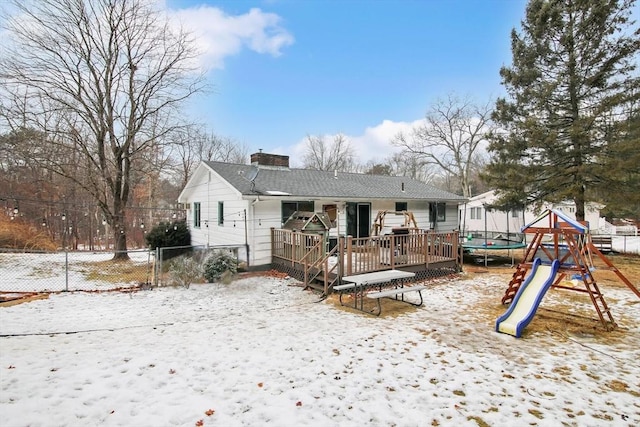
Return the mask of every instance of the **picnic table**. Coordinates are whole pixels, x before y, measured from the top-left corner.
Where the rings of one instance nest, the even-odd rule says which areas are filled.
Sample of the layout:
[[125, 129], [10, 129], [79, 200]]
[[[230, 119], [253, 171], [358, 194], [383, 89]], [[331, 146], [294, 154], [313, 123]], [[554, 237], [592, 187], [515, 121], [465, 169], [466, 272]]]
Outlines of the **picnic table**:
[[[380, 299], [387, 297], [392, 297], [396, 300], [405, 302], [412, 305], [420, 306], [423, 302], [421, 292], [426, 287], [421, 285], [415, 286], [405, 286], [406, 282], [415, 277], [415, 273], [398, 270], [385, 270], [381, 271], [343, 277], [341, 281], [348, 282], [333, 287], [334, 291], [339, 292], [339, 300], [341, 305], [345, 305], [342, 298], [345, 293], [349, 293], [353, 295], [354, 301], [354, 308], [364, 312], [369, 312], [364, 309], [364, 297], [377, 300], [377, 310], [373, 313], [379, 317], [382, 310]], [[418, 292], [420, 299], [420, 303], [414, 303], [409, 301], [405, 301], [404, 294], [409, 292]]]

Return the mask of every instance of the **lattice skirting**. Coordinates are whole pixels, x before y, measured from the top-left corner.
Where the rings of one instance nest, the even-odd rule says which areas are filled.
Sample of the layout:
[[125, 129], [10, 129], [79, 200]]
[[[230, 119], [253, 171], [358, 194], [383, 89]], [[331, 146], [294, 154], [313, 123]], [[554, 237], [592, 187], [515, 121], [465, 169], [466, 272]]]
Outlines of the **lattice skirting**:
[[[415, 281], [418, 282], [446, 276], [460, 272], [453, 261], [451, 264], [445, 263], [441, 263], [425, 270], [418, 270], [412, 269], [411, 271], [416, 272]], [[272, 268], [284, 273], [302, 282], [304, 281], [304, 275], [303, 266], [296, 264], [291, 265], [291, 262], [281, 261], [275, 258], [272, 262]]]
[[301, 267], [297, 265], [293, 265], [289, 262], [284, 261], [280, 261], [276, 259], [272, 260], [272, 267], [279, 271], [287, 274], [291, 277], [296, 279], [302, 282], [304, 281], [304, 272]]
[[451, 275], [459, 272], [457, 268], [453, 267], [441, 267], [443, 268], [432, 269], [419, 271], [415, 271], [416, 275], [415, 281], [418, 282], [424, 281], [440, 277]]

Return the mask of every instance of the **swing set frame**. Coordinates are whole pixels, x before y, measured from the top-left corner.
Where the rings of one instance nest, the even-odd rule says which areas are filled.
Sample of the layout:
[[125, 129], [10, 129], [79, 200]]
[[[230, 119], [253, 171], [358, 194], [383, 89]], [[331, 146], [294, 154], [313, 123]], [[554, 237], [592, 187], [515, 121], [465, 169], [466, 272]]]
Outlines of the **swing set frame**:
[[[608, 331], [615, 329], [617, 325], [592, 273], [594, 269], [593, 258], [595, 255], [607, 266], [598, 268], [611, 271], [640, 299], [640, 292], [593, 243], [587, 224], [573, 220], [560, 211], [548, 209], [531, 223], [523, 227], [522, 232], [528, 234], [533, 234], [533, 238], [527, 248], [522, 262], [518, 264], [502, 299], [502, 305], [511, 303], [533, 264], [534, 258], [541, 258], [544, 263], [550, 263], [557, 259], [561, 263], [552, 287], [588, 294], [603, 327]], [[574, 286], [568, 286], [561, 283], [568, 277], [579, 283]]]

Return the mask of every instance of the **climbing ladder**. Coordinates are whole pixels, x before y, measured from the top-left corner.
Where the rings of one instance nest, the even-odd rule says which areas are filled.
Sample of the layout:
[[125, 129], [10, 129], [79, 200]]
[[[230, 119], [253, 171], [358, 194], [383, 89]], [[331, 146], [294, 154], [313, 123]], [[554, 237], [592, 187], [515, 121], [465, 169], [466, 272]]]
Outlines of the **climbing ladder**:
[[[589, 242], [583, 238], [574, 239], [573, 234], [566, 236], [566, 242], [569, 248], [569, 253], [572, 257], [582, 281], [601, 322], [606, 330], [612, 330], [617, 326], [614, 320], [610, 310], [597, 284], [589, 267], [592, 266], [592, 260], [590, 259]], [[558, 280], [562, 279], [563, 275]]]

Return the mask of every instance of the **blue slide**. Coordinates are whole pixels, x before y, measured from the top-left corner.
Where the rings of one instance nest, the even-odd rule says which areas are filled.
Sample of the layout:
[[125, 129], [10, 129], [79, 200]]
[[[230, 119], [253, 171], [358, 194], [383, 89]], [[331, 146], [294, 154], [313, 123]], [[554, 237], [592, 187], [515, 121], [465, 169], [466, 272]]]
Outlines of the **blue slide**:
[[542, 265], [540, 258], [536, 258], [533, 263], [531, 271], [529, 275], [521, 285], [517, 292], [506, 313], [496, 320], [496, 331], [512, 335], [519, 338], [523, 330], [531, 321], [542, 299], [552, 284], [557, 273], [560, 264], [557, 259], [553, 261], [551, 265]]

